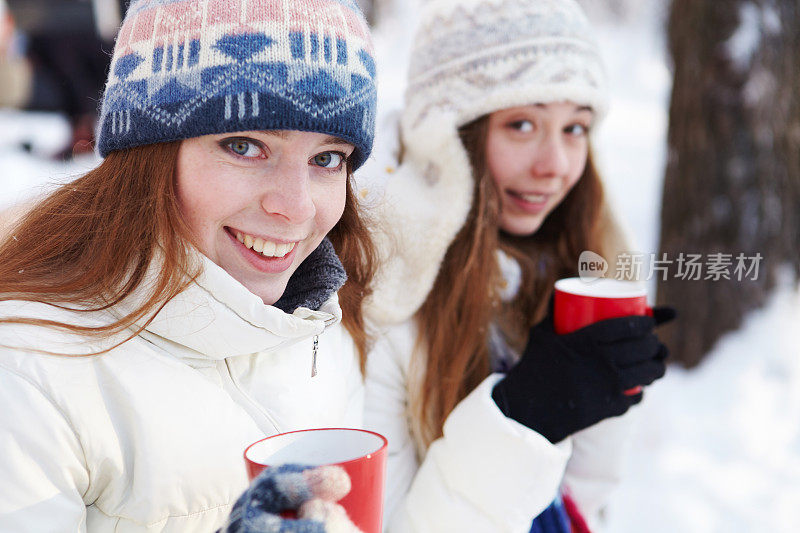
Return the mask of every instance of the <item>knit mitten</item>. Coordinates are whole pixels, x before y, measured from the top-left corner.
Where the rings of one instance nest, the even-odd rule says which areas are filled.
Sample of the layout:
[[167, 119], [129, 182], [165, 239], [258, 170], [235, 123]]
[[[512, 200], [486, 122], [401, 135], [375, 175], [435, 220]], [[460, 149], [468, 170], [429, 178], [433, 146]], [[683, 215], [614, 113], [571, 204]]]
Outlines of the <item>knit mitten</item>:
[[[335, 503], [351, 491], [350, 478], [342, 468], [337, 466], [312, 467], [289, 464], [266, 468], [252, 483], [236, 502], [224, 528], [216, 533], [361, 533], [359, 529], [352, 523], [343, 507]], [[296, 511], [296, 518], [287, 517], [287, 512]]]

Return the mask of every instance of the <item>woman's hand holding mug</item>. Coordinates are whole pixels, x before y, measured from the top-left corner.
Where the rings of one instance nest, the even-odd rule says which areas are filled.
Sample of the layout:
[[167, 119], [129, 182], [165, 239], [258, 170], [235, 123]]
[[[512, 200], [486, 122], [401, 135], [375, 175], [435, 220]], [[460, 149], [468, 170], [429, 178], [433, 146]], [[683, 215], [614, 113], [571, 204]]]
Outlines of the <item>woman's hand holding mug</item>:
[[[530, 330], [528, 342], [520, 361], [494, 388], [493, 398], [503, 413], [541, 434], [554, 443], [607, 418], [624, 414], [631, 406], [641, 401], [643, 396], [641, 386], [648, 385], [665, 374], [668, 351], [653, 332], [654, 327], [675, 317], [675, 310], [666, 307], [653, 309], [648, 313], [624, 313], [616, 318], [606, 318], [561, 335], [550, 315]], [[559, 316], [557, 290], [555, 317]]]
[[[244, 452], [245, 465], [252, 484], [235, 506], [225, 533], [348, 533], [380, 533], [382, 529], [383, 496], [388, 440], [375, 432], [349, 428], [320, 428], [277, 434], [253, 443]], [[261, 526], [262, 522], [270, 525], [271, 529]]]

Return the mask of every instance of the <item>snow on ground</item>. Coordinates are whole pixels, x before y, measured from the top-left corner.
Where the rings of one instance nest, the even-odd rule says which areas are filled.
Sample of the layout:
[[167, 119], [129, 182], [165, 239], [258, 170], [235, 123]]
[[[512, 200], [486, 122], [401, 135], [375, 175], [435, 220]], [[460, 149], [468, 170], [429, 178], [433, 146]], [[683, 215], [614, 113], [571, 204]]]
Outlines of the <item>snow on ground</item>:
[[[800, 293], [787, 282], [774, 294], [767, 307], [750, 315], [741, 329], [724, 337], [700, 367], [690, 371], [671, 366], [666, 377], [649, 388], [642, 406], [635, 410], [636, 430], [620, 488], [613, 494], [607, 513], [608, 533], [750, 533], [754, 532], [793, 533], [800, 531], [800, 332]], [[660, 0], [640, 2], [622, 25], [606, 18], [600, 21], [598, 36], [610, 75], [612, 100], [610, 113], [596, 133], [596, 152], [612, 203], [622, 215], [638, 252], [652, 253], [657, 250], [659, 209], [664, 165], [670, 75], [665, 54]], [[57, 152], [68, 135], [64, 120], [57, 116], [0, 110], [0, 209], [38, 194], [91, 168], [98, 160], [90, 156], [68, 164], [52, 162], [45, 156]], [[413, 26], [417, 0], [397, 1], [387, 24], [376, 29], [382, 112], [401, 105], [410, 36], [408, 30]], [[19, 149], [24, 142], [32, 152]]]
[[646, 532], [650, 533], [701, 532], [752, 533], [765, 531], [787, 533], [800, 531], [800, 352], [800, 294], [787, 284], [774, 295], [766, 308], [750, 315], [740, 330], [724, 337], [698, 368], [689, 371], [671, 366], [666, 377], [648, 388], [644, 401], [636, 413], [636, 430], [625, 467], [622, 486], [613, 495], [608, 511], [609, 533]]
[[[622, 485], [612, 497], [607, 513], [609, 533], [646, 532], [650, 533], [701, 532], [748, 533], [766, 531], [787, 533], [800, 531], [800, 331], [800, 296], [795, 285], [784, 283], [766, 308], [749, 316], [741, 329], [722, 338], [700, 367], [689, 371], [672, 366], [666, 377], [649, 388], [642, 405], [636, 411], [636, 433], [628, 455]], [[598, 38], [610, 75], [611, 111], [596, 135], [596, 149], [609, 196], [630, 233], [637, 252], [653, 253], [658, 250], [659, 214], [666, 157], [666, 137], [670, 76], [663, 32], [663, 14], [655, 2], [640, 3], [639, 18], [621, 26], [606, 22], [599, 27]]]

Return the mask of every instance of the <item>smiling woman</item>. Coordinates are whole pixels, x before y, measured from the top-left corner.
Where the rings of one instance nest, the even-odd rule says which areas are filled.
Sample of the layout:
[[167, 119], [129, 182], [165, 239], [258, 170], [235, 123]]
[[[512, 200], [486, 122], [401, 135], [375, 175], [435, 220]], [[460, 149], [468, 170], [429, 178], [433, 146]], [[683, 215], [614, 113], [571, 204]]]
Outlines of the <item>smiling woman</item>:
[[[372, 245], [352, 190], [351, 175], [371, 153], [376, 99], [370, 35], [357, 6], [349, 0], [303, 0], [284, 3], [262, 0], [141, 0], [132, 2], [118, 36], [102, 106], [97, 148], [105, 159], [96, 169], [60, 188], [29, 209], [0, 242], [0, 490], [0, 531], [153, 531], [153, 527], [178, 531], [241, 530], [240, 508], [228, 519], [235, 502], [248, 486], [242, 453], [249, 443], [274, 433], [316, 427], [360, 426], [364, 398], [361, 378], [366, 342], [361, 303], [369, 293], [374, 266]], [[309, 523], [272, 516], [287, 532]], [[325, 516], [312, 517], [324, 528]]]

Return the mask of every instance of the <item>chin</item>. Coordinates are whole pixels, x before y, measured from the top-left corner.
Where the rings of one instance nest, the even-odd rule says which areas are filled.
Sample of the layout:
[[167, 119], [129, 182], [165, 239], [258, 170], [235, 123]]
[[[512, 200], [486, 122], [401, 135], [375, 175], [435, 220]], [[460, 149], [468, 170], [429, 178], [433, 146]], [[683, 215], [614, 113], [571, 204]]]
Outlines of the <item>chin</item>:
[[518, 237], [526, 237], [535, 234], [540, 228], [542, 224], [543, 220], [530, 221], [514, 220], [501, 224], [501, 229], [508, 234]]
[[274, 285], [269, 286], [248, 284], [244, 283], [242, 284], [252, 293], [259, 297], [265, 305], [272, 305], [278, 301], [283, 295], [286, 289], [286, 283], [283, 283], [278, 286]]
[[265, 305], [274, 305], [283, 295], [285, 288], [278, 293], [277, 291], [259, 292], [254, 293], [260, 297]]

